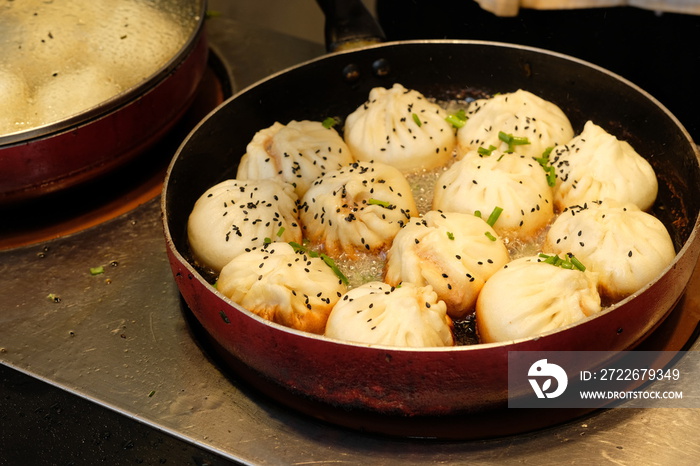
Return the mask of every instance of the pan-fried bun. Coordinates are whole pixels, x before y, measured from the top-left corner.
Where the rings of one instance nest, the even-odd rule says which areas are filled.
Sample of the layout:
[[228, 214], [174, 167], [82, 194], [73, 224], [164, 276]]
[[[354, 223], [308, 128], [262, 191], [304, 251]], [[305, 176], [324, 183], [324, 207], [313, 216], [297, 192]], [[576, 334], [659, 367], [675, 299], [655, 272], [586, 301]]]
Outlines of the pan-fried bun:
[[296, 250], [287, 243], [273, 242], [237, 256], [222, 269], [217, 285], [219, 291], [241, 306], [265, 319], [296, 329], [318, 334], [323, 334], [329, 313], [335, 304], [347, 290], [343, 282], [327, 264], [318, 256], [313, 257], [302, 251]]
[[546, 149], [569, 141], [575, 135], [567, 115], [555, 104], [525, 90], [518, 90], [514, 92], [499, 94], [487, 99], [480, 99], [470, 103], [466, 110], [468, 118], [464, 126], [458, 130], [458, 157], [470, 151], [492, 146], [504, 152], [510, 149], [509, 143], [498, 137], [500, 133], [527, 140], [527, 144], [515, 145], [511, 148], [517, 153], [533, 157], [540, 157]]
[[322, 246], [328, 255], [337, 256], [344, 252], [352, 258], [363, 252], [372, 253], [384, 250], [390, 246], [395, 235], [411, 217], [417, 215], [417, 209], [410, 186], [403, 175], [395, 168], [382, 163], [356, 162], [341, 169], [329, 172], [315, 181], [303, 197], [300, 209], [300, 217], [303, 227], [304, 236], [314, 243]]
[[554, 192], [555, 207], [561, 210], [567, 207], [610, 198], [623, 202], [635, 203], [641, 210], [649, 210], [655, 201], [658, 190], [658, 184], [655, 173], [649, 162], [636, 152], [628, 142], [620, 140], [589, 120], [585, 125], [582, 133], [563, 146], [555, 148], [549, 158], [556, 170], [557, 180]]
[[546, 174], [540, 165], [530, 157], [514, 153], [509, 154], [495, 150], [488, 155], [483, 155], [476, 151], [471, 151], [445, 171], [436, 182], [432, 207], [435, 210], [460, 212], [472, 214], [479, 212], [486, 218], [498, 207], [502, 212], [493, 226], [498, 233], [509, 238], [527, 241], [536, 236], [554, 217], [552, 188], [548, 184]]
[[430, 286], [422, 287], [407, 282], [399, 287], [393, 287], [385, 283], [374, 281], [353, 289], [343, 296], [332, 310], [327, 323], [325, 335], [331, 338], [353, 342], [377, 345], [385, 345], [407, 347], [435, 347], [450, 346], [454, 344], [451, 319], [447, 316], [445, 303], [440, 300]]
[[675, 256], [674, 246], [671, 237], [662, 222], [655, 217], [641, 210], [633, 203], [622, 203], [610, 199], [597, 203], [590, 203], [585, 207], [573, 207], [564, 211], [552, 225], [547, 234], [544, 247], [554, 252], [565, 253], [572, 253], [589, 268], [599, 274], [599, 285], [601, 294], [614, 301], [619, 300], [637, 291], [657, 276], [671, 263]]
[[596, 286], [596, 277], [594, 273], [577, 269], [559, 267], [546, 262], [540, 256], [529, 256], [513, 260], [492, 276], [483, 287], [476, 303], [476, 319], [478, 335], [482, 343], [501, 342], [531, 337], [570, 325], [601, 310], [601, 301]]
[[448, 314], [453, 318], [460, 318], [473, 310], [479, 292], [487, 279], [509, 261], [509, 253], [502, 239], [498, 238], [496, 232], [482, 219], [469, 214], [450, 212], [429, 211], [421, 218], [414, 218], [397, 234], [387, 255], [385, 282], [395, 286], [408, 282], [421, 286], [430, 285], [446, 304]]
[[300, 199], [313, 181], [328, 171], [338, 169], [354, 161], [349, 149], [335, 129], [325, 127], [321, 122], [304, 120], [302, 121], [292, 121], [284, 125], [278, 122], [267, 128], [259, 131], [255, 134], [239, 164], [236, 179], [251, 179], [278, 178], [293, 185]]
[[447, 113], [444, 109], [415, 90], [408, 90], [398, 83], [389, 89], [379, 87], [371, 90], [367, 101], [347, 117], [344, 132], [345, 140], [357, 160], [382, 162], [392, 165], [404, 173], [410, 173], [442, 166], [451, 158], [456, 142], [455, 132], [452, 126], [445, 120]]
[[292, 185], [276, 180], [240, 180], [228, 179], [210, 188], [196, 201], [188, 220], [188, 241], [194, 257], [198, 264], [218, 272], [236, 256], [255, 247], [264, 245], [267, 238], [273, 241], [288, 241], [301, 242], [301, 230], [297, 218], [297, 198]]

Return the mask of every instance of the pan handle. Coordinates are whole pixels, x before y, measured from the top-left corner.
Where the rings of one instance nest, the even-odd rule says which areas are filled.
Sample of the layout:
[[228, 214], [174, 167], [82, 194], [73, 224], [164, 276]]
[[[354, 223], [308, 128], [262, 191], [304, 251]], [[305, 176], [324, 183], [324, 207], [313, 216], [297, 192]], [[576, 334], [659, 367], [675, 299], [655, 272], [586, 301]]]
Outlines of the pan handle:
[[362, 46], [380, 43], [386, 39], [383, 30], [361, 0], [316, 0], [325, 15], [325, 39], [327, 52], [332, 52], [362, 47]]

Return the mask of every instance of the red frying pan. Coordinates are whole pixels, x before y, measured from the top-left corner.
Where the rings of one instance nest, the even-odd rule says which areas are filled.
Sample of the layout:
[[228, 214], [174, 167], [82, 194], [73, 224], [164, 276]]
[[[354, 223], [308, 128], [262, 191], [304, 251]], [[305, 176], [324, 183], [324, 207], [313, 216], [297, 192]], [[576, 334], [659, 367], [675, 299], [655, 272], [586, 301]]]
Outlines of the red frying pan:
[[[180, 147], [169, 169], [162, 196], [163, 221], [169, 257], [174, 277], [186, 304], [237, 373], [279, 401], [321, 419], [363, 430], [398, 435], [467, 438], [513, 433], [558, 422], [582, 412], [553, 410], [536, 414], [529, 410], [507, 410], [507, 363], [509, 351], [615, 351], [635, 348], [662, 322], [683, 295], [699, 256], [700, 168], [697, 149], [682, 125], [654, 98], [631, 83], [603, 69], [577, 59], [538, 49], [480, 41], [414, 41], [385, 44], [330, 54], [269, 77], [232, 97], [199, 124]], [[668, 226], [678, 253], [670, 266], [638, 292], [595, 316], [556, 332], [512, 342], [436, 349], [408, 349], [345, 343], [283, 327], [255, 316], [218, 293], [192, 264], [187, 245], [186, 222], [195, 200], [209, 187], [234, 175], [240, 159], [255, 132], [276, 122], [347, 115], [365, 101], [371, 87], [388, 87], [397, 82], [432, 97], [443, 99], [526, 89], [557, 104], [567, 113], [577, 133], [589, 118], [642, 152], [657, 171], [660, 187], [654, 213]]]

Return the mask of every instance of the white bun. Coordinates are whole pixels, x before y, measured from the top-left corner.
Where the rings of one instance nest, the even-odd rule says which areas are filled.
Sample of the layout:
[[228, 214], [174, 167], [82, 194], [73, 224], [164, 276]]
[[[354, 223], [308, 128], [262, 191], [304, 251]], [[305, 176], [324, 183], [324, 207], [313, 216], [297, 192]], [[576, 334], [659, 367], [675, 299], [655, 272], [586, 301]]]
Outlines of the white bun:
[[305, 121], [292, 121], [285, 125], [277, 122], [270, 127], [257, 132], [247, 147], [247, 151], [241, 159], [237, 173], [236, 179], [255, 179], [278, 178], [295, 186], [296, 193], [301, 198], [314, 180], [331, 170], [335, 170], [354, 161], [349, 149], [335, 129], [324, 127], [321, 122], [303, 120]]
[[599, 274], [599, 283], [601, 294], [613, 300], [619, 300], [637, 291], [657, 276], [671, 263], [675, 256], [674, 246], [671, 237], [662, 222], [655, 217], [641, 210], [632, 203], [622, 203], [612, 200], [606, 200], [599, 203], [589, 203], [586, 208], [571, 208], [563, 212], [552, 225], [546, 236], [544, 248], [558, 253], [572, 253], [587, 267]]
[[408, 282], [422, 286], [431, 285], [441, 300], [445, 301], [449, 315], [454, 318], [463, 317], [473, 310], [478, 294], [487, 279], [509, 261], [508, 251], [502, 240], [498, 238], [496, 232], [482, 219], [469, 214], [446, 212], [430, 211], [421, 218], [413, 218], [396, 236], [387, 256], [385, 281], [394, 286]]
[[406, 173], [442, 166], [451, 158], [456, 141], [454, 128], [445, 119], [448, 113], [438, 105], [430, 101], [418, 91], [408, 90], [399, 84], [395, 84], [391, 89], [375, 88], [370, 91], [369, 100], [348, 116], [345, 124], [344, 137], [353, 154], [358, 160], [383, 162], [391, 165]]
[[408, 283], [396, 288], [381, 282], [371, 282], [349, 291], [335, 306], [328, 319], [325, 335], [331, 338], [359, 343], [407, 347], [433, 347], [450, 346], [454, 344], [451, 319], [447, 316], [445, 303], [440, 301], [430, 286], [421, 287]]
[[558, 106], [527, 91], [518, 90], [511, 93], [499, 94], [487, 99], [480, 99], [473, 102], [467, 107], [468, 121], [457, 131], [459, 156], [481, 147], [488, 148], [492, 146], [502, 151], [508, 151], [508, 144], [499, 138], [499, 132], [521, 138], [527, 138], [529, 144], [514, 146], [514, 152], [533, 157], [540, 157], [547, 148], [568, 142], [575, 134], [568, 118]]
[[476, 310], [477, 331], [481, 342], [485, 343], [511, 341], [531, 337], [570, 325], [601, 310], [601, 300], [597, 291], [595, 274], [587, 271], [583, 272], [577, 269], [567, 269], [542, 262], [538, 256], [531, 256], [517, 259], [509, 263], [490, 278], [483, 287], [477, 301]]
[[478, 211], [485, 218], [491, 214], [496, 207], [500, 207], [502, 212], [493, 226], [499, 234], [515, 239], [528, 240], [536, 236], [554, 217], [552, 188], [548, 184], [544, 169], [533, 158], [514, 153], [508, 154], [495, 150], [489, 156], [483, 156], [476, 151], [471, 151], [445, 171], [436, 182], [432, 209], [447, 212], [452, 211], [473, 214]]
[[300, 209], [300, 216], [305, 236], [313, 243], [322, 245], [327, 254], [335, 256], [344, 253], [355, 258], [360, 251], [372, 253], [384, 250], [390, 246], [395, 235], [411, 217], [417, 215], [417, 210], [411, 189], [404, 176], [394, 167], [380, 163], [356, 162], [341, 169], [329, 172], [315, 181], [303, 197]]
[[312, 257], [301, 251], [297, 251], [287, 243], [274, 242], [237, 256], [222, 269], [217, 285], [219, 291], [246, 309], [266, 319], [291, 328], [318, 334], [323, 334], [329, 312], [347, 289], [345, 285], [321, 257]]
[[585, 124], [582, 133], [563, 146], [556, 148], [550, 156], [551, 163], [556, 168], [557, 180], [555, 188], [555, 207], [561, 210], [567, 207], [605, 199], [616, 199], [622, 202], [630, 202], [635, 204], [642, 210], [649, 210], [655, 201], [658, 190], [658, 184], [655, 173], [649, 162], [636, 152], [628, 142], [620, 140], [608, 133], [602, 128], [590, 121]]
[[290, 241], [301, 242], [302, 236], [297, 217], [297, 198], [292, 185], [275, 180], [240, 180], [228, 179], [210, 188], [196, 201], [188, 220], [188, 239], [194, 257], [199, 264], [218, 272], [236, 256], [252, 248], [262, 246], [267, 238], [273, 241]]

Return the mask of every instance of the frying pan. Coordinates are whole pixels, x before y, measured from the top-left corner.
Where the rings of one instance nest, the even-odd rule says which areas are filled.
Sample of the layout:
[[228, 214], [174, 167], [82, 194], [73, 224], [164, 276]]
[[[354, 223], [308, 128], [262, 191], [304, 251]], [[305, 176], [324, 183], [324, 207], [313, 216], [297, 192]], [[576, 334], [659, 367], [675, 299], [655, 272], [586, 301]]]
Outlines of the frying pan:
[[[695, 192], [700, 182], [700, 168], [696, 146], [678, 120], [650, 95], [619, 76], [575, 58], [535, 48], [493, 42], [444, 40], [392, 42], [327, 55], [273, 75], [230, 98], [201, 122], [180, 146], [168, 170], [162, 197], [163, 222], [168, 255], [174, 277], [187, 306], [234, 372], [277, 401], [320, 419], [361, 430], [392, 435], [449, 438], [475, 438], [514, 433], [550, 425], [585, 413], [579, 410], [549, 410], [536, 414], [531, 410], [507, 410], [509, 351], [620, 351], [635, 348], [663, 321], [684, 293], [700, 253], [699, 226], [700, 200]], [[446, 348], [410, 349], [347, 343], [290, 329], [260, 318], [220, 295], [190, 262], [186, 231], [187, 218], [197, 198], [210, 186], [235, 175], [240, 158], [255, 132], [274, 123], [301, 119], [320, 120], [330, 116], [344, 117], [364, 102], [373, 86], [388, 87], [397, 82], [437, 99], [473, 96], [526, 89], [562, 107], [579, 133], [588, 118], [634, 146], [655, 167], [661, 188], [653, 212], [668, 226], [678, 253], [670, 266], [640, 291], [595, 316], [555, 332], [511, 342]]]
[[14, 204], [68, 188], [98, 177], [114, 169], [142, 153], [160, 139], [182, 116], [192, 101], [206, 67], [208, 48], [204, 27], [206, 0], [162, 0], [155, 5], [175, 15], [188, 19], [191, 29], [183, 46], [165, 63], [148, 78], [118, 95], [94, 107], [56, 122], [19, 132], [0, 136], [0, 204]]

